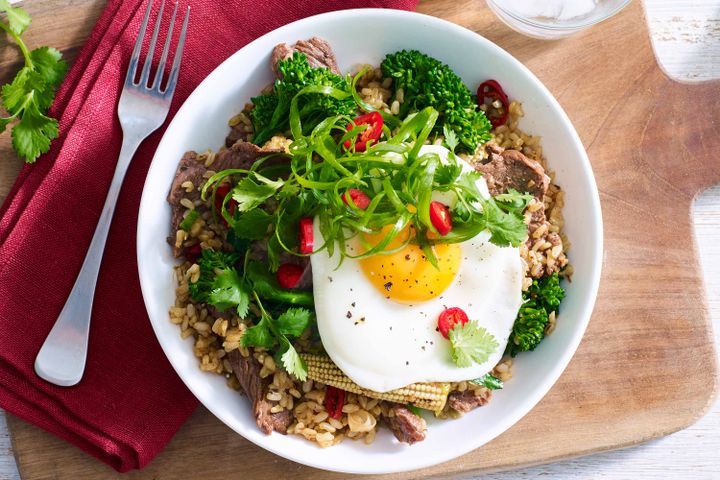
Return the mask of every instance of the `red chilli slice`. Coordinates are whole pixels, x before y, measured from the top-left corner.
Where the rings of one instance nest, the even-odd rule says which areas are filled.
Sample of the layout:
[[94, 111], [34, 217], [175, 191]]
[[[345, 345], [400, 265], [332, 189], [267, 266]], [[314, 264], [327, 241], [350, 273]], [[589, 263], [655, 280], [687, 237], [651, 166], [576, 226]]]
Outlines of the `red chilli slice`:
[[345, 401], [345, 391], [332, 386], [327, 386], [324, 403], [325, 408], [331, 418], [340, 420], [342, 416], [342, 411]]
[[489, 98], [491, 103], [497, 100], [502, 104], [502, 113], [498, 116], [488, 116], [488, 119], [494, 128], [503, 125], [507, 122], [509, 114], [509, 99], [501, 86], [497, 81], [490, 79], [480, 84], [477, 91], [478, 104], [481, 105], [485, 103], [485, 98]]
[[186, 259], [192, 263], [196, 263], [202, 254], [202, 248], [200, 244], [196, 244], [190, 247], [186, 247], [183, 253]]
[[[228, 226], [227, 222], [221, 213], [223, 202], [225, 198], [231, 191], [231, 186], [226, 183], [222, 183], [215, 191], [214, 198], [214, 202], [215, 208], [218, 213], [219, 217], [221, 221], [226, 227]], [[238, 203], [232, 198], [227, 201], [227, 209], [230, 214], [234, 215], [237, 204]]]
[[352, 189], [348, 189], [342, 197], [343, 202], [349, 206], [351, 201], [358, 209], [366, 210], [370, 203], [370, 197], [362, 191], [358, 189], [350, 188]]
[[282, 288], [291, 289], [297, 287], [303, 274], [304, 270], [300, 265], [289, 263], [280, 265], [278, 269], [277, 274], [277, 279], [279, 284]]
[[460, 307], [452, 307], [444, 310], [440, 315], [438, 319], [438, 328], [441, 334], [447, 339], [448, 338], [448, 332], [458, 323], [462, 325], [466, 324], [469, 320], [467, 315]]
[[[359, 116], [350, 124], [345, 128], [349, 131], [356, 126], [367, 125], [369, 126], [357, 136], [355, 143], [355, 151], [360, 152], [365, 151], [367, 147], [367, 144], [370, 140], [373, 143], [377, 142], [382, 132], [382, 129], [384, 122], [381, 114], [377, 112], [372, 112]], [[351, 139], [347, 139], [344, 143], [345, 148], [350, 149], [352, 145]]]
[[311, 254], [313, 251], [314, 245], [313, 218], [309, 217], [305, 217], [300, 220], [299, 231], [299, 252], [302, 254]]
[[450, 212], [447, 206], [437, 201], [432, 201], [430, 204], [430, 219], [432, 224], [441, 236], [447, 235], [452, 229], [452, 220]]

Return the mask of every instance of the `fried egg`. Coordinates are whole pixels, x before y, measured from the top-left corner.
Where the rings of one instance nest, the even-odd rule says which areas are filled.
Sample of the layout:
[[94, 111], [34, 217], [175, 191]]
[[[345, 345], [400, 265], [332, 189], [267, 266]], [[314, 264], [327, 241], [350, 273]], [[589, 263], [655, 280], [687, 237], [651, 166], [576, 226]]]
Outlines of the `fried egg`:
[[[377, 255], [361, 259], [346, 258], [340, 263], [339, 249], [330, 257], [326, 249], [311, 256], [315, 308], [319, 333], [326, 352], [337, 366], [359, 386], [375, 391], [384, 392], [418, 382], [449, 382], [478, 378], [492, 370], [502, 356], [521, 302], [523, 270], [518, 248], [499, 247], [489, 242], [490, 232], [484, 231], [470, 240], [455, 244], [439, 244], [434, 247], [439, 269], [429, 263], [418, 246], [410, 244], [391, 254]], [[438, 332], [437, 323], [440, 312], [449, 307], [461, 307], [470, 318], [494, 336], [499, 346], [485, 363], [459, 368], [452, 360], [450, 342]], [[446, 163], [449, 152], [443, 146], [423, 146], [420, 153], [434, 152]], [[433, 199], [451, 206], [455, 203], [454, 194], [435, 194]], [[412, 234], [409, 230], [401, 233], [387, 249], [402, 246], [403, 237]], [[316, 220], [314, 226], [314, 237], [317, 244], [325, 243]], [[489, 197], [486, 182], [481, 177], [477, 185], [483, 195]], [[350, 250], [361, 248], [359, 242], [345, 246]], [[472, 170], [471, 166], [460, 160], [465, 170]], [[371, 245], [375, 239], [370, 235], [365, 238]]]

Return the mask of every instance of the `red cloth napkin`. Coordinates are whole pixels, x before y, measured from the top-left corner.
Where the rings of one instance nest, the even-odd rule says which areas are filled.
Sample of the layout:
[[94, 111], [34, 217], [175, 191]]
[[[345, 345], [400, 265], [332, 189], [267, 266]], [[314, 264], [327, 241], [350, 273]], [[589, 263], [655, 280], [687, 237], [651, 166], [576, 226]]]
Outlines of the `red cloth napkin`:
[[[71, 289], [94, 230], [117, 161], [122, 137], [116, 109], [127, 64], [145, 7], [144, 0], [110, 0], [58, 94], [51, 113], [60, 119], [60, 137], [54, 141], [50, 152], [33, 165], [24, 167], [0, 212], [0, 407], [70, 442], [120, 471], [141, 468], [154, 458], [196, 407], [197, 401], [173, 371], [153, 335], [142, 300], [136, 267], [135, 242], [137, 213], [146, 171], [164, 129], [157, 131], [140, 146], [127, 174], [115, 213], [96, 290], [87, 364], [83, 382], [72, 388], [56, 387], [38, 378], [33, 371], [34, 358], [57, 317]], [[201, 80], [231, 54], [258, 36], [296, 19], [335, 9], [365, 7], [414, 8], [417, 0], [367, 0], [235, 1], [194, 0], [181, 72], [169, 119]]]

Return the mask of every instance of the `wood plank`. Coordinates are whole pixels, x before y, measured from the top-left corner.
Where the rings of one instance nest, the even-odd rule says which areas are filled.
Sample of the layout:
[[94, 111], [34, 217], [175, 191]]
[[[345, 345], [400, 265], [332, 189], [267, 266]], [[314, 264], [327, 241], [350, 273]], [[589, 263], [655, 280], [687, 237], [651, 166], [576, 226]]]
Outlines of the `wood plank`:
[[[720, 110], [696, 107], [716, 104], [720, 94], [719, 82], [692, 86], [676, 84], [665, 77], [655, 63], [638, 2], [617, 17], [571, 39], [559, 42], [540, 42], [517, 35], [498, 23], [480, 1], [435, 0], [421, 3], [420, 10], [471, 28], [502, 46], [533, 70], [558, 98], [578, 130], [591, 158], [601, 193], [605, 228], [606, 259], [597, 307], [582, 344], [562, 378], [534, 410], [518, 424], [486, 446], [448, 464], [391, 478], [444, 478], [542, 463], [635, 444], [684, 428], [704, 413], [713, 396], [717, 379], [714, 351], [689, 213], [695, 193], [720, 180], [720, 162], [711, 156], [720, 146]], [[243, 477], [317, 478], [326, 479], [347, 477], [299, 466], [253, 446], [221, 424], [201, 407], [150, 467], [124, 476], [132, 478], [191, 478], [202, 475], [237, 475], [237, 462], [227, 462], [228, 451], [234, 459], [242, 459]], [[21, 474], [26, 478], [114, 478], [119, 475], [74, 448], [14, 418], [8, 418]], [[96, 2], [73, 4], [73, 16], [83, 10]], [[65, 7], [55, 8], [53, 15], [60, 16]]]
[[[80, 2], [66, 1], [60, 2], [44, 1], [30, 2], [22, 6], [31, 14], [32, 22], [30, 27], [22, 37], [30, 49], [45, 45], [56, 47], [63, 53], [64, 58], [70, 62], [76, 57], [105, 5], [104, 0], [84, 0]], [[3, 202], [23, 164], [12, 149], [9, 134], [0, 134], [0, 205]], [[7, 44], [4, 39], [0, 43], [0, 85], [11, 81], [18, 69], [22, 67], [22, 57], [18, 49]]]

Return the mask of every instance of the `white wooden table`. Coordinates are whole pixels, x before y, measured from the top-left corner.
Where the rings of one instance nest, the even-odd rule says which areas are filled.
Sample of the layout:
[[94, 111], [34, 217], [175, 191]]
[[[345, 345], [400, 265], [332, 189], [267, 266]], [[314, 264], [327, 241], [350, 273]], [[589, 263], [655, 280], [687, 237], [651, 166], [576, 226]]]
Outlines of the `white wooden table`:
[[[486, 475], [482, 479], [499, 480], [547, 478], [555, 480], [576, 479], [676, 479], [711, 480], [720, 479], [720, 401], [716, 401], [708, 414], [694, 425], [687, 429], [664, 438], [636, 447], [523, 470]], [[694, 82], [720, 78], [720, 0], [645, 0], [648, 19], [656, 53], [663, 68], [672, 77], [682, 81]], [[696, 201], [694, 215], [697, 236], [711, 314], [715, 329], [716, 343], [720, 351], [720, 185], [703, 193]], [[3, 413], [0, 409], [0, 480], [19, 480], [18, 474]], [[679, 402], [685, 392], [679, 392]], [[720, 103], [712, 108], [720, 108]]]

